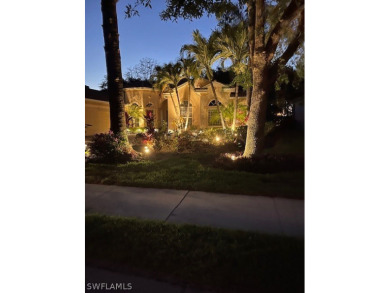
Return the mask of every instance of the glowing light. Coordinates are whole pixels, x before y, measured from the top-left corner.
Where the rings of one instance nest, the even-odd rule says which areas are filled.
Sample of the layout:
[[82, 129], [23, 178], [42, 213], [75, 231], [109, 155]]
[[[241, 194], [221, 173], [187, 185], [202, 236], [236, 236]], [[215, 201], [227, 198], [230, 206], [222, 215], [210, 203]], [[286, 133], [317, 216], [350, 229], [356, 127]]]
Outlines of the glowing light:
[[231, 158], [233, 161], [236, 159], [235, 155], [232, 155]]
[[216, 140], [217, 142], [220, 141], [220, 137], [218, 136], [216, 136]]
[[145, 149], [145, 153], [149, 153], [151, 151], [149, 149]]

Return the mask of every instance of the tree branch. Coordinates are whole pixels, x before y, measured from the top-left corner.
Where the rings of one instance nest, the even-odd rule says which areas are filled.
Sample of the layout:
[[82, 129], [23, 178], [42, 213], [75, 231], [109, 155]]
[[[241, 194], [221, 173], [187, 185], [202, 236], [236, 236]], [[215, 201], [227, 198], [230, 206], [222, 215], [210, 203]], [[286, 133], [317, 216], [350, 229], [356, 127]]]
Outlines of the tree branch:
[[302, 10], [302, 13], [299, 22], [297, 33], [294, 38], [290, 43], [286, 50], [284, 52], [281, 57], [279, 57], [276, 63], [280, 65], [284, 65], [289, 61], [296, 51], [301, 43], [304, 41], [304, 10]]
[[267, 62], [270, 62], [274, 56], [277, 47], [281, 38], [282, 30], [288, 26], [291, 22], [293, 20], [301, 13], [304, 8], [304, 0], [292, 0], [289, 5], [285, 10], [282, 16], [275, 26], [271, 32], [266, 45], [266, 51], [268, 54]]
[[270, 79], [269, 77], [270, 84], [272, 84], [276, 81], [278, 74], [278, 70], [281, 65], [286, 65], [287, 63], [291, 58], [302, 43], [304, 40], [304, 10], [302, 10], [301, 13], [301, 17], [300, 17], [296, 35], [287, 48], [279, 58], [270, 66], [269, 73]]

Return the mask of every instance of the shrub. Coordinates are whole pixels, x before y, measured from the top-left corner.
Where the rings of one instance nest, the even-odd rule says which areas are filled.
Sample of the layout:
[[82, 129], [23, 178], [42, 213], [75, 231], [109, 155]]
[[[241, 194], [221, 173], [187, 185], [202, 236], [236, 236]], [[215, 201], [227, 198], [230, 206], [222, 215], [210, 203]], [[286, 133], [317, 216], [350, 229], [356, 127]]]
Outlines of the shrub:
[[161, 134], [163, 135], [158, 134], [160, 135], [156, 135], [154, 141], [154, 150], [164, 152], [174, 152], [178, 151], [178, 138], [176, 137], [170, 137], [166, 134]]
[[90, 156], [90, 160], [93, 161], [107, 163], [124, 163], [138, 158], [139, 156], [132, 148], [128, 143], [125, 138], [116, 135], [111, 131], [108, 133], [103, 133], [97, 134], [93, 136], [92, 141], [89, 145]]
[[271, 154], [264, 154], [256, 157], [250, 158], [244, 158], [241, 153], [226, 153], [221, 155], [216, 159], [214, 163], [214, 167], [223, 169], [228, 170], [235, 170], [251, 172], [258, 173], [274, 173], [291, 171], [302, 170], [304, 169], [304, 158], [300, 156], [289, 155]]

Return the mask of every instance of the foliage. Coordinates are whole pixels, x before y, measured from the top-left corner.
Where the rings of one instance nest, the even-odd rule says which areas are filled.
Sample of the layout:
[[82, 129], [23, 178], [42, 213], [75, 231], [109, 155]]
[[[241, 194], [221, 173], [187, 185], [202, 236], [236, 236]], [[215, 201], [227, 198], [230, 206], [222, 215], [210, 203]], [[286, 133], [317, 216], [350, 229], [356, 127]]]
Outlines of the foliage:
[[213, 72], [212, 68], [213, 64], [221, 58], [221, 49], [217, 47], [217, 40], [218, 36], [216, 33], [212, 33], [208, 39], [202, 36], [198, 29], [193, 32], [193, 44], [184, 45], [181, 49], [181, 55], [186, 53], [189, 57], [193, 57], [198, 61], [200, 70], [205, 74], [210, 81], [213, 80]]
[[130, 68], [129, 66], [128, 70], [125, 75], [127, 80], [131, 81], [132, 80], [138, 80], [151, 81], [152, 77], [154, 76], [156, 72], [155, 69], [158, 64], [156, 60], [151, 58], [145, 57], [140, 60], [138, 64]]
[[192, 153], [197, 152], [209, 152], [211, 147], [212, 149], [212, 145], [208, 142], [203, 141], [198, 138], [196, 132], [190, 131], [185, 131], [181, 132], [178, 138], [178, 152]]
[[185, 45], [181, 48], [181, 55], [185, 54], [189, 57], [193, 57], [197, 61], [200, 72], [206, 75], [211, 85], [213, 92], [214, 98], [217, 102], [217, 110], [221, 117], [221, 122], [223, 130], [226, 128], [224, 118], [220, 109], [218, 100], [213, 83], [213, 72], [212, 67], [215, 62], [221, 58], [221, 49], [217, 45], [218, 33], [213, 32], [208, 39], [202, 36], [198, 29], [193, 32], [193, 44], [189, 44]]
[[183, 80], [184, 76], [183, 75], [183, 68], [180, 62], [174, 63], [169, 63], [162, 66], [158, 66], [155, 68], [156, 72], [153, 77], [154, 87], [158, 88], [161, 92], [166, 91], [172, 93], [172, 88], [174, 88], [176, 92], [177, 104], [176, 106], [171, 94], [170, 96], [172, 100], [176, 114], [178, 124], [177, 125], [178, 128], [181, 129], [183, 124], [184, 118], [181, 122], [180, 111], [180, 99], [178, 91], [178, 87], [179, 83]]
[[[240, 147], [243, 146], [245, 146], [246, 142], [247, 132], [247, 126], [245, 125], [243, 125], [237, 128], [237, 135], [236, 140]], [[267, 136], [276, 126], [275, 122], [271, 121], [267, 121], [265, 124], [265, 136]]]
[[91, 161], [95, 162], [114, 163], [122, 163], [130, 161], [138, 158], [137, 154], [131, 147], [123, 136], [118, 136], [111, 131], [108, 133], [102, 133], [94, 135], [91, 142], [88, 147], [90, 155], [89, 157]]
[[131, 122], [132, 122], [131, 124], [134, 125], [135, 119], [142, 119], [143, 117], [143, 112], [142, 107], [137, 105], [138, 104], [133, 104], [129, 106], [128, 106], [125, 113], [126, 115], [126, 122], [128, 129], [130, 125], [130, 121]]
[[231, 154], [223, 154], [218, 157], [215, 162], [214, 167], [221, 168], [227, 170], [232, 170], [252, 172], [259, 173], [271, 173], [300, 171], [304, 171], [304, 162], [303, 157], [293, 155], [271, 154], [263, 154], [255, 157], [249, 158], [241, 157], [241, 153], [235, 153]]
[[99, 83], [99, 88], [102, 90], [107, 90], [108, 88], [108, 86], [107, 75], [104, 75], [104, 77], [100, 84]]
[[248, 42], [248, 34], [247, 29], [243, 21], [233, 26], [229, 25], [226, 25], [221, 28], [221, 30], [216, 32], [217, 36], [216, 42], [216, 46], [221, 50], [220, 54], [222, 67], [224, 67], [225, 60], [229, 59], [232, 63], [231, 68], [236, 75], [243, 74], [247, 70], [249, 53]]
[[177, 137], [172, 135], [168, 135], [168, 124], [164, 120], [158, 132], [155, 132], [154, 136], [153, 147], [154, 150], [160, 152], [177, 152], [178, 148], [178, 139]]
[[[232, 101], [228, 103], [230, 104], [220, 106], [224, 118], [225, 118], [226, 125], [230, 127], [233, 121], [234, 113], [234, 104]], [[236, 126], [241, 126], [245, 125], [247, 114], [247, 109], [246, 105], [240, 104], [238, 104], [237, 107]], [[220, 116], [217, 112], [213, 112], [210, 118], [210, 121], [214, 123], [220, 120]]]
[[152, 136], [153, 135], [155, 131], [154, 124], [154, 116], [152, 112], [147, 112], [145, 116], [144, 114], [144, 118], [146, 122], [146, 134], [150, 136]]
[[210, 288], [215, 292], [244, 292], [248, 293], [257, 292], [272, 293], [289, 292], [304, 292], [304, 240], [297, 238], [215, 228], [190, 225], [178, 225], [165, 223], [161, 221], [141, 220], [133, 218], [116, 217], [90, 214], [85, 217], [86, 232], [86, 247], [85, 251], [87, 264], [105, 264], [106, 269], [114, 268], [135, 270], [152, 273], [160, 279], [166, 277]]

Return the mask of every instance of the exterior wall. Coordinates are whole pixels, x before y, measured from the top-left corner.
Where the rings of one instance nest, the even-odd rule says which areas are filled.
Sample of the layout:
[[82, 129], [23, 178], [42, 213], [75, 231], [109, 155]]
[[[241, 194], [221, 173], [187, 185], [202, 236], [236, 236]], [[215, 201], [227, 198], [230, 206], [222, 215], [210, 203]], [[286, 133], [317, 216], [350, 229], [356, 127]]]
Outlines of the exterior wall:
[[108, 132], [110, 128], [110, 121], [109, 104], [108, 102], [89, 99], [85, 99], [85, 123], [92, 125], [86, 128], [86, 136], [91, 136], [97, 133], [101, 133]]
[[[192, 104], [192, 110], [193, 120], [192, 125], [199, 128], [203, 128], [210, 127], [208, 124], [208, 118], [209, 104], [214, 98], [211, 86], [204, 83], [197, 84], [205, 87], [197, 90], [191, 89], [190, 103]], [[177, 100], [176, 93], [172, 92], [172, 97], [168, 94], [164, 95], [168, 102], [168, 127], [172, 130], [176, 128], [174, 121], [178, 118], [175, 111], [175, 106], [177, 109]], [[216, 92], [218, 100], [225, 106], [234, 100], [230, 96], [231, 92], [235, 89], [230, 88], [225, 85], [218, 82], [213, 82]], [[179, 86], [178, 90], [181, 104], [184, 101], [188, 100], [189, 91], [188, 84], [186, 83]], [[246, 98], [239, 98], [239, 103], [246, 104]]]
[[[145, 115], [147, 110], [152, 110], [155, 118], [155, 127], [160, 127], [163, 116], [161, 112], [161, 108], [163, 100], [160, 96], [159, 92], [150, 88], [124, 88], [126, 98], [124, 99], [128, 101], [128, 104], [125, 106], [131, 105], [135, 103], [142, 107]], [[140, 127], [145, 127], [146, 125], [144, 119], [140, 119]], [[151, 103], [153, 107], [145, 107]]]
[[[160, 127], [162, 120], [168, 120], [168, 129], [176, 129], [175, 121], [178, 117], [176, 111], [180, 114], [180, 110], [175, 91], [171, 95], [166, 93], [161, 95], [159, 92], [150, 88], [124, 88], [125, 95], [126, 107], [135, 103], [142, 107], [145, 115], [147, 109], [153, 110], [155, 117], [155, 127]], [[202, 79], [195, 84], [196, 90], [191, 88], [190, 102], [192, 105], [192, 125], [199, 128], [204, 128], [209, 127], [208, 120], [209, 103], [214, 99], [213, 93], [210, 85]], [[86, 136], [90, 136], [95, 134], [109, 131], [110, 125], [109, 103], [104, 101], [85, 99], [85, 123], [93, 125], [86, 129]], [[234, 90], [218, 82], [214, 82], [217, 96], [220, 101], [224, 106], [234, 100], [229, 95]], [[184, 82], [178, 89], [180, 99], [180, 103], [188, 100], [189, 92], [188, 84]], [[146, 127], [144, 119], [140, 119], [139, 124], [140, 127]], [[246, 104], [246, 97], [239, 98], [239, 103]], [[151, 102], [152, 107], [145, 107]]]

